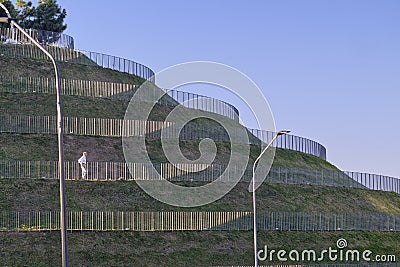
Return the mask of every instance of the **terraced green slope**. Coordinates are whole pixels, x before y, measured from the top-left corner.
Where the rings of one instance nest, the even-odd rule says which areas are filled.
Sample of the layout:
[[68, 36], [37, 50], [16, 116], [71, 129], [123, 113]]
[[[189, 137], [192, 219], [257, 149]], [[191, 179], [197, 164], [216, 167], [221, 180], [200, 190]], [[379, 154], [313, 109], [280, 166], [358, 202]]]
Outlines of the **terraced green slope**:
[[[0, 141], [2, 148], [0, 152], [0, 160], [51, 160], [57, 152], [56, 136], [35, 134], [2, 134]], [[124, 162], [121, 138], [103, 137], [95, 137], [66, 135], [65, 140], [65, 160], [73, 161], [78, 157], [82, 148], [90, 151], [90, 161], [111, 161]], [[119, 119], [124, 117], [128, 101], [97, 98], [70, 96], [62, 96], [64, 116]], [[0, 114], [43, 116], [54, 116], [56, 109], [56, 99], [54, 95], [40, 94], [26, 94], [0, 93]], [[337, 170], [333, 165], [317, 157], [289, 150], [278, 150], [275, 165], [291, 167]], [[167, 162], [159, 140], [148, 140], [147, 145], [150, 158], [155, 162]], [[190, 158], [199, 154], [198, 148], [199, 141], [186, 140], [181, 142], [181, 148], [184, 154]], [[228, 162], [230, 150], [228, 143], [217, 142], [218, 154], [215, 164], [224, 164]], [[153, 120], [164, 120], [167, 114], [171, 111], [171, 107], [160, 105], [156, 106], [148, 119]], [[200, 119], [189, 124], [193, 127], [213, 129], [224, 132], [218, 124], [209, 120]], [[218, 117], [234, 127], [243, 127], [235, 122], [221, 116], [213, 115]], [[259, 153], [259, 148], [252, 146], [251, 159], [255, 159]]]
[[[68, 63], [66, 62], [59, 62], [60, 78], [75, 79], [121, 83], [130, 83], [139, 85], [145, 82], [143, 78], [126, 73], [116, 71], [109, 69], [105, 69], [99, 66], [94, 65], [92, 66]], [[54, 78], [54, 69], [50, 61], [42, 60], [37, 60], [25, 58], [13, 58], [4, 56], [0, 56], [0, 75], [4, 76], [25, 77], [45, 77]]]
[[[105, 98], [97, 98], [74, 96], [69, 96], [63, 95], [61, 98], [63, 106], [63, 115], [73, 117], [101, 118], [114, 119], [123, 119], [128, 105], [130, 101], [118, 100], [113, 100]], [[56, 112], [56, 96], [48, 94], [26, 94], [4, 93], [0, 93], [0, 114], [28, 115], [41, 116], [55, 116]], [[168, 113], [172, 107], [157, 105], [148, 120], [162, 120]]]
[[[379, 213], [400, 213], [400, 195], [395, 193], [335, 187], [268, 184], [264, 184], [257, 190], [257, 206], [260, 211], [311, 212], [358, 213], [356, 212]], [[135, 182], [131, 181], [99, 182], [81, 181], [66, 181], [67, 209], [73, 211], [167, 211], [251, 211], [252, 195], [248, 190], [249, 183], [243, 182], [239, 183], [231, 192], [216, 202], [205, 206], [190, 209], [173, 207], [160, 202], [147, 195]], [[58, 210], [58, 180], [52, 180], [0, 179], [0, 191], [4, 193], [0, 197], [0, 210], [7, 211], [43, 211]], [[178, 184], [189, 186], [204, 184], [199, 182], [182, 182]]]
[[[158, 266], [174, 266], [245, 265], [252, 264], [252, 231], [199, 232], [77, 232], [69, 233], [70, 266]], [[257, 208], [261, 211], [325, 212], [376, 212], [394, 214], [400, 213], [400, 199], [398, 194], [393, 193], [336, 187], [263, 184], [257, 192]], [[217, 202], [195, 209], [184, 209], [168, 206], [151, 198], [132, 181], [99, 182], [77, 181], [67, 181], [67, 209], [75, 211], [90, 211], [97, 210], [122, 211], [251, 211], [251, 194], [247, 191], [248, 183], [240, 183], [228, 194]], [[347, 238], [352, 248], [370, 249], [377, 253], [391, 253], [399, 255], [398, 241], [400, 237], [398, 233], [362, 232], [272, 232], [259, 232], [259, 243], [277, 249], [282, 248], [305, 249], [334, 246], [338, 238]], [[58, 266], [60, 261], [59, 233], [14, 233], [0, 232], [0, 266]], [[46, 211], [59, 209], [57, 180], [32, 180], [0, 179], [0, 210], [4, 212], [11, 211]], [[56, 135], [26, 134], [0, 134], [0, 160], [54, 160], [57, 153]], [[121, 138], [65, 135], [65, 160], [76, 162], [83, 148], [91, 151], [89, 160], [123, 162]], [[64, 115], [80, 117], [123, 118], [128, 102], [96, 98], [63, 96]], [[0, 93], [0, 114], [41, 115], [55, 115], [55, 95]], [[60, 63], [62, 77], [67, 78], [141, 84], [143, 79], [131, 75], [97, 67], [65, 63]], [[52, 66], [46, 61], [8, 58], [0, 56], [0, 75], [52, 77]], [[335, 166], [316, 157], [294, 151], [278, 149], [274, 164], [289, 167], [337, 170]], [[158, 140], [148, 139], [147, 148], [152, 162], [166, 162]], [[189, 158], [199, 156], [198, 141], [181, 141], [182, 153]], [[219, 142], [216, 164], [226, 163], [230, 145]], [[158, 105], [150, 119], [162, 120], [171, 108]], [[252, 161], [259, 154], [259, 148], [253, 145], [251, 153]], [[207, 121], [197, 121], [196, 123], [216, 127]], [[190, 187], [201, 183], [180, 183]]]
[[[128, 101], [114, 100], [95, 98], [71, 96], [62, 96], [64, 116], [120, 119], [124, 116]], [[0, 93], [0, 114], [30, 115], [43, 116], [54, 116], [56, 109], [56, 101], [54, 95], [37, 94], [24, 94]], [[62, 62], [61, 65], [61, 76], [66, 78], [107, 81], [114, 82], [125, 82], [139, 84], [144, 80], [131, 75], [93, 66], [87, 66]], [[3, 70], [1, 75], [28, 76], [37, 76], [52, 77], [52, 66], [46, 61], [40, 61], [28, 59], [18, 59], [3, 57], [0, 64]], [[296, 156], [304, 162], [301, 164], [290, 164], [294, 166], [307, 168], [318, 167], [325, 169], [335, 169], [335, 167], [314, 157], [310, 157], [299, 154], [291, 153], [291, 155], [286, 155], [286, 158]], [[170, 107], [159, 105], [152, 111], [149, 120], [163, 120], [171, 109]], [[159, 147], [156, 141], [149, 141], [149, 145], [150, 155], [155, 162], [165, 162]], [[195, 154], [197, 149], [196, 142], [182, 142], [182, 149], [187, 152], [186, 155]], [[35, 155], [34, 159], [46, 159], [35, 151], [42, 151], [33, 144], [27, 148], [23, 154], [30, 155]], [[11, 158], [16, 159], [27, 159], [13, 156], [14, 148], [9, 148], [7, 143], [4, 148], [1, 154], [10, 156], [2, 156], [3, 159]], [[112, 155], [114, 150], [105, 151], [108, 156], [106, 161], [119, 159], [119, 162], [123, 160], [120, 153], [116, 156]], [[194, 125], [208, 127], [218, 129], [218, 125], [211, 126], [209, 121], [198, 120]], [[105, 153], [98, 153], [95, 151], [92, 155], [91, 161], [102, 161], [101, 155]], [[94, 147], [85, 144], [84, 137], [70, 138], [81, 143], [81, 147]], [[117, 149], [122, 147], [114, 140], [110, 139], [105, 141], [113, 145], [109, 146]], [[24, 142], [25, 135], [20, 142], [13, 142], [13, 146], [24, 146], [25, 143], [31, 143], [31, 140]], [[34, 139], [41, 145], [48, 141], [36, 135]], [[226, 160], [226, 156], [222, 155], [215, 163], [223, 164]], [[280, 166], [289, 166], [288, 161], [281, 157]], [[66, 158], [74, 159], [76, 157], [75, 153], [70, 156], [67, 152]], [[315, 159], [319, 162], [316, 164], [312, 163]], [[225, 147], [221, 143], [218, 147]], [[236, 124], [233, 121], [228, 123]], [[27, 139], [32, 139], [28, 135]], [[225, 154], [230, 151], [225, 150]], [[253, 151], [253, 156], [257, 153]], [[104, 143], [104, 140], [99, 141]]]
[[[253, 238], [252, 231], [214, 232], [198, 232], [78, 232], [68, 233], [69, 243], [69, 262], [71, 266], [169, 266], [173, 267], [188, 266], [251, 266], [253, 262], [252, 246]], [[350, 250], [371, 250], [374, 255], [400, 255], [400, 248], [397, 243], [400, 238], [400, 233], [388, 232], [274, 232], [260, 232], [258, 236], [260, 246], [276, 250], [284, 249], [288, 251], [294, 249], [298, 251], [314, 249], [319, 252], [330, 247], [336, 248], [336, 241], [342, 238], [346, 239]], [[59, 266], [61, 260], [60, 238], [59, 233], [52, 232], [50, 233], [0, 233], [1, 254], [5, 256], [0, 257], [0, 266]], [[346, 263], [341, 261], [329, 262], [326, 256], [324, 261], [316, 263], [341, 264]], [[260, 262], [260, 264], [282, 264], [275, 256], [273, 262]], [[314, 264], [308, 261], [303, 264]], [[356, 264], [360, 262], [348, 262]]]

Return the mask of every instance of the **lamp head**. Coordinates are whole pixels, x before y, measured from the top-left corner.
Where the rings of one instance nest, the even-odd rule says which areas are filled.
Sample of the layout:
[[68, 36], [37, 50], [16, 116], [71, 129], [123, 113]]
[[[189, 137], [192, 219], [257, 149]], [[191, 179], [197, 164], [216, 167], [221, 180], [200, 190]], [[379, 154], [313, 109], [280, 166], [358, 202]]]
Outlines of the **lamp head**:
[[12, 19], [11, 19], [7, 17], [0, 17], [0, 23], [5, 23], [10, 24]]
[[288, 130], [282, 130], [277, 133], [278, 136], [290, 133], [292, 131]]

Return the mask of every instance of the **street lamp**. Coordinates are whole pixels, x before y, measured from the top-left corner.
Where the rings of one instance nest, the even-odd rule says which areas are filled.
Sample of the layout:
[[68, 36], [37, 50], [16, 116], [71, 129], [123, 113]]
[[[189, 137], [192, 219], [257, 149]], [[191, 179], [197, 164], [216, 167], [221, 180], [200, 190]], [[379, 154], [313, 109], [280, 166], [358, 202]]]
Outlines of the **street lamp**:
[[55, 72], [56, 89], [57, 99], [57, 126], [58, 138], [59, 162], [58, 160], [59, 175], [60, 183], [59, 181], [60, 199], [60, 217], [62, 252], [62, 266], [67, 267], [68, 263], [67, 250], [67, 240], [66, 217], [66, 212], [65, 189], [64, 169], [63, 148], [62, 117], [62, 113], [60, 93], [60, 85], [58, 65], [56, 61], [52, 55], [23, 29], [19, 26], [11, 16], [7, 8], [0, 2], [0, 6], [6, 13], [8, 17], [0, 17], [0, 22], [7, 23], [11, 25], [11, 27], [15, 27], [25, 35], [28, 39], [48, 56], [52, 62]]
[[256, 198], [255, 177], [255, 168], [257, 163], [261, 158], [262, 156], [273, 143], [277, 138], [278, 136], [290, 133], [290, 131], [288, 130], [282, 130], [278, 132], [277, 132], [269, 143], [263, 150], [253, 163], [252, 174], [252, 195], [253, 201], [252, 199], [253, 205], [253, 228], [254, 248], [254, 267], [258, 267], [257, 242], [257, 233], [256, 212]]

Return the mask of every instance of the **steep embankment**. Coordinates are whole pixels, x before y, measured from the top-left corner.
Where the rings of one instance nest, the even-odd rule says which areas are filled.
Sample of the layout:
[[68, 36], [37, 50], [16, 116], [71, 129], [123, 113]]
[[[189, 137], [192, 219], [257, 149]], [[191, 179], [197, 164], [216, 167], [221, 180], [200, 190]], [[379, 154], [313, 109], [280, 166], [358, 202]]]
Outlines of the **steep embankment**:
[[[68, 233], [69, 262], [71, 266], [169, 266], [173, 267], [182, 266], [250, 266], [253, 262], [253, 238], [252, 231], [194, 232], [181, 232], [78, 232]], [[296, 250], [300, 252], [313, 249], [320, 254], [323, 249], [336, 248], [336, 241], [340, 239], [346, 239], [350, 250], [357, 250], [361, 253], [366, 250], [372, 251], [371, 260], [377, 255], [400, 255], [400, 248], [397, 243], [400, 238], [400, 233], [385, 232], [274, 232], [259, 232], [258, 239], [260, 249], [267, 245], [269, 251], [273, 250], [277, 251], [283, 249], [287, 251]], [[1, 252], [0, 265], [5, 266], [59, 266], [61, 260], [60, 237], [59, 233], [54, 232], [48, 233], [0, 233]], [[333, 262], [329, 260], [326, 253], [324, 260], [318, 263], [337, 264], [350, 263], [361, 264], [357, 261], [347, 262], [338, 260]], [[273, 261], [263, 261], [259, 264], [281, 264], [274, 253]], [[312, 261], [305, 261], [304, 264], [316, 264]], [[289, 261], [284, 264], [292, 263]]]
[[[252, 261], [252, 231], [143, 232], [78, 232], [68, 233], [70, 266], [197, 266], [222, 265], [250, 265]], [[259, 211], [359, 213], [377, 213], [400, 214], [400, 196], [394, 193], [337, 187], [298, 185], [264, 184], [257, 190], [257, 207]], [[155, 200], [142, 191], [134, 181], [97, 182], [83, 181], [66, 181], [67, 211], [251, 211], [251, 195], [248, 191], [248, 182], [239, 183], [230, 193], [214, 203], [198, 208], [187, 209], [172, 207]], [[347, 238], [350, 248], [362, 250], [369, 249], [376, 254], [399, 254], [398, 241], [400, 237], [397, 232], [308, 232], [260, 231], [258, 241], [260, 246], [267, 245], [272, 249], [316, 249], [334, 247], [338, 238]], [[59, 232], [29, 233], [0, 232], [0, 266], [58, 266], [60, 261]], [[10, 211], [59, 211], [58, 181], [37, 179], [0, 179], [0, 210], [5, 214]], [[54, 134], [36, 134], [2, 133], [0, 137], [0, 160], [31, 160], [54, 161], [57, 154], [57, 140]], [[75, 162], [83, 149], [90, 152], [89, 161], [124, 162], [121, 138], [101, 136], [82, 136], [67, 134], [65, 138], [65, 160]], [[62, 96], [64, 116], [118, 119], [123, 119], [128, 101], [88, 97]], [[56, 109], [55, 95], [39, 94], [15, 94], [2, 92], [0, 96], [0, 113], [12, 115], [54, 116]], [[91, 65], [82, 65], [60, 62], [60, 73], [62, 78], [125, 83], [138, 85], [143, 82], [143, 78]], [[52, 66], [46, 61], [0, 56], [0, 76], [31, 77], [53, 77]], [[273, 165], [294, 168], [337, 170], [335, 166], [317, 157], [289, 150], [278, 149]], [[146, 145], [150, 157], [154, 163], [167, 162], [158, 139], [148, 139]], [[199, 140], [182, 140], [180, 144], [183, 154], [189, 158], [199, 157]], [[228, 161], [230, 150], [229, 143], [217, 142], [218, 153], [215, 163], [223, 164]], [[150, 116], [150, 120], [162, 120], [172, 108], [158, 104]], [[193, 121], [194, 128], [203, 126], [218, 130], [219, 126], [206, 120]], [[260, 151], [260, 147], [252, 146], [250, 158], [254, 160]], [[187, 186], [201, 185], [197, 182], [180, 183]], [[230, 125], [239, 126], [233, 120]]]
[[[139, 85], [143, 83], [144, 79], [140, 77], [126, 73], [115, 71], [116, 70], [107, 69], [94, 65], [89, 65], [73, 64], [65, 62], [59, 62], [60, 78], [81, 80], [100, 81], [122, 83], [127, 83]], [[18, 77], [43, 77], [54, 78], [54, 69], [50, 61], [25, 58], [13, 58], [5, 56], [0, 56], [0, 75], [5, 77], [9, 76]]]
[[[367, 213], [400, 213], [400, 194], [368, 190], [335, 187], [264, 184], [257, 190], [257, 207], [261, 211], [304, 212]], [[216, 202], [200, 207], [190, 209], [173, 207], [160, 202], [147, 195], [134, 181], [95, 182], [87, 181], [66, 181], [67, 209], [73, 211], [92, 211], [96, 210], [103, 211], [251, 211], [252, 195], [248, 190], [249, 183], [241, 181], [232, 191]], [[0, 179], [0, 191], [4, 193], [0, 197], [0, 210], [21, 211], [42, 211], [59, 210], [58, 180]], [[180, 185], [198, 186], [204, 184], [199, 182], [181, 182]]]

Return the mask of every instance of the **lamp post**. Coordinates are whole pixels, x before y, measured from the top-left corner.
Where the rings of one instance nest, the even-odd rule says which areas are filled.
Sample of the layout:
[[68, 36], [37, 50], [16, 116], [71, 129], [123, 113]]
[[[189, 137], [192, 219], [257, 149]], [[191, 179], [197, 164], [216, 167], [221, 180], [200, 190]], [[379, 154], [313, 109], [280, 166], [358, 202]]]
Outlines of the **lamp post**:
[[258, 267], [257, 236], [257, 230], [256, 211], [256, 198], [255, 177], [255, 168], [257, 163], [261, 158], [262, 156], [273, 143], [277, 138], [278, 136], [286, 134], [291, 132], [288, 130], [282, 130], [278, 132], [277, 132], [269, 143], [263, 150], [253, 163], [252, 174], [252, 192], [253, 212], [253, 231], [254, 251], [254, 267]]
[[10, 14], [6, 7], [0, 2], [0, 6], [6, 13], [8, 17], [0, 17], [0, 22], [7, 23], [11, 25], [11, 27], [16, 27], [20, 31], [35, 45], [49, 57], [52, 62], [54, 68], [55, 74], [56, 89], [57, 99], [57, 121], [58, 143], [58, 149], [59, 153], [58, 158], [59, 177], [60, 181], [59, 183], [60, 199], [60, 220], [61, 232], [62, 254], [62, 266], [67, 267], [68, 263], [67, 250], [67, 240], [66, 217], [66, 212], [65, 189], [64, 169], [63, 148], [62, 115], [61, 101], [60, 94], [60, 85], [58, 65], [56, 61], [52, 55], [41, 45], [22, 28], [17, 24]]

